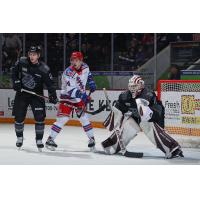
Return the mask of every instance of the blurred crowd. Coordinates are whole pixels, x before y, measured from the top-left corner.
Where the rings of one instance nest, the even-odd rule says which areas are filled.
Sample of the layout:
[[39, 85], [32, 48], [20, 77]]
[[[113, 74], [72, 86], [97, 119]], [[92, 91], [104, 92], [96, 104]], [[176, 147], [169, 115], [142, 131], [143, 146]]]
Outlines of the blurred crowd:
[[[154, 55], [154, 34], [150, 33], [118, 33], [114, 34], [114, 40], [112, 44], [111, 34], [107, 33], [88, 33], [78, 34], [74, 33], [66, 34], [66, 37], [64, 41], [64, 34], [47, 34], [47, 51], [44, 51], [44, 34], [25, 34], [25, 53], [30, 45], [40, 45], [43, 50], [42, 53], [42, 59], [46, 60], [52, 71], [54, 76], [57, 76], [58, 72], [63, 70], [64, 66], [64, 59], [67, 66], [69, 63], [69, 58], [72, 51], [81, 50], [84, 55], [85, 62], [88, 63], [92, 71], [111, 71], [111, 59], [113, 56], [113, 70], [118, 71], [129, 71], [136, 70]], [[22, 53], [23, 34], [8, 33], [10, 34], [3, 34], [2, 59], [3, 72], [9, 72], [10, 67], [15, 63], [17, 59]], [[200, 41], [200, 34], [157, 33], [157, 52], [161, 51], [164, 48], [171, 42], [184, 41]], [[64, 44], [65, 46], [65, 59], [64, 56]]]
[[22, 49], [22, 41], [19, 35], [14, 33], [6, 33], [8, 34], [3, 34], [2, 43], [2, 71], [5, 73], [10, 71], [10, 67], [14, 64], [19, 56]]

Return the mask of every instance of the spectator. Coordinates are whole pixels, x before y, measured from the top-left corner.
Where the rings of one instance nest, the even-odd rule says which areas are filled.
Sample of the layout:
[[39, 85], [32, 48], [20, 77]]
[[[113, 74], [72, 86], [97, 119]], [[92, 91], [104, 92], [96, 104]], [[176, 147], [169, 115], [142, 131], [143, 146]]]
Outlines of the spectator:
[[178, 66], [176, 65], [174, 65], [170, 67], [169, 78], [169, 80], [180, 80], [180, 70]]
[[137, 53], [135, 57], [135, 63], [138, 69], [144, 62], [145, 58], [145, 57], [143, 49], [143, 46], [140, 46]]
[[4, 66], [9, 72], [10, 67], [13, 65], [14, 65], [18, 58], [22, 47], [22, 43], [20, 39], [17, 34], [13, 34], [14, 33], [10, 34], [5, 34], [5, 39], [3, 47], [3, 51], [5, 56], [5, 66]]

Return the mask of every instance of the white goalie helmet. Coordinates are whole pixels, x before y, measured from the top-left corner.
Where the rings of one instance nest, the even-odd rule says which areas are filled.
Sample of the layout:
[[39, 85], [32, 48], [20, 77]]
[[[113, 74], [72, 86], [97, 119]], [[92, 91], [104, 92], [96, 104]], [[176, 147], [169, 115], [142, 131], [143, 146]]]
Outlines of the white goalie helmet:
[[138, 75], [133, 75], [133, 77], [129, 79], [128, 88], [131, 93], [132, 93], [132, 97], [135, 98], [144, 88], [144, 82], [140, 76]]

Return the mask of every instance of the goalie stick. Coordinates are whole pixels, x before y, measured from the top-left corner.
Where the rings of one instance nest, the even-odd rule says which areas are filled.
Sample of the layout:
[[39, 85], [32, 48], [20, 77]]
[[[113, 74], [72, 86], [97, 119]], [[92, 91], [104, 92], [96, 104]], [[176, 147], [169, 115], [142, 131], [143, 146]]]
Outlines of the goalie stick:
[[[127, 151], [127, 150], [123, 142], [121, 135], [123, 127], [123, 124], [120, 129], [121, 130], [116, 130], [116, 134], [119, 144], [119, 145], [121, 149], [122, 154], [126, 157], [138, 158], [142, 158], [143, 157], [143, 153], [141, 152], [133, 152]], [[111, 106], [107, 92], [105, 88], [103, 88], [104, 94], [108, 103], [108, 105], [111, 111], [113, 112], [112, 106]]]

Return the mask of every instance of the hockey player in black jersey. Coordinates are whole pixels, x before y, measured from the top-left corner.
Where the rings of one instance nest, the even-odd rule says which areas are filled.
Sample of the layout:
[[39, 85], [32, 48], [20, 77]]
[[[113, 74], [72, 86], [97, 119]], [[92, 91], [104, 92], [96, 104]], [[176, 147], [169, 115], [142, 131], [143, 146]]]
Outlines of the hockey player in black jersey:
[[[144, 82], [140, 76], [134, 75], [129, 81], [128, 86], [128, 90], [120, 94], [118, 100], [112, 110], [113, 110], [105, 121], [104, 123], [105, 127], [109, 129], [113, 133], [109, 138], [102, 142], [102, 146], [107, 154], [114, 154], [121, 151], [121, 146], [120, 142], [123, 142], [123, 146], [127, 146], [130, 141], [140, 132], [143, 131], [144, 133], [152, 143], [164, 153], [166, 158], [183, 157], [182, 151], [180, 146], [164, 129], [164, 108], [161, 101], [158, 100], [156, 95], [153, 91], [149, 90], [144, 86]], [[116, 132], [116, 131], [120, 132], [120, 139]]]
[[45, 106], [45, 102], [43, 98], [21, 91], [24, 89], [33, 92], [40, 95], [43, 95], [44, 83], [48, 89], [49, 95], [49, 102], [55, 104], [59, 101], [57, 100], [56, 91], [53, 86], [53, 82], [49, 67], [43, 62], [39, 61], [40, 55], [40, 47], [35, 46], [31, 46], [28, 52], [28, 57], [21, 57], [16, 63], [12, 70], [13, 88], [16, 92], [13, 109], [13, 114], [15, 118], [15, 130], [17, 138], [16, 146], [20, 148], [23, 144], [23, 140], [24, 122], [26, 115], [28, 106], [30, 105], [34, 116], [35, 121], [36, 145], [40, 151], [44, 146], [42, 140], [43, 138], [45, 125], [44, 122], [46, 115]]

